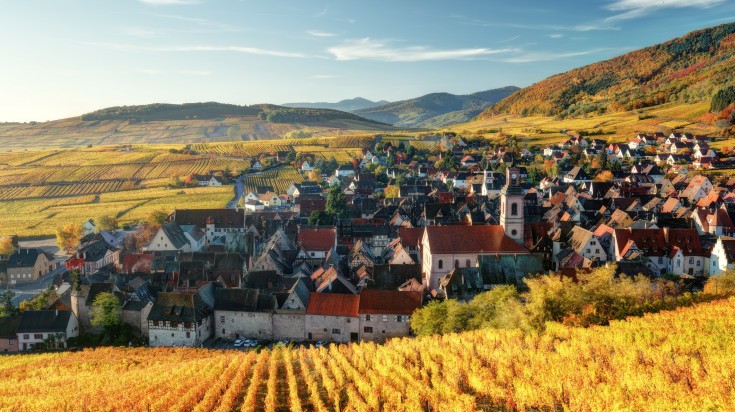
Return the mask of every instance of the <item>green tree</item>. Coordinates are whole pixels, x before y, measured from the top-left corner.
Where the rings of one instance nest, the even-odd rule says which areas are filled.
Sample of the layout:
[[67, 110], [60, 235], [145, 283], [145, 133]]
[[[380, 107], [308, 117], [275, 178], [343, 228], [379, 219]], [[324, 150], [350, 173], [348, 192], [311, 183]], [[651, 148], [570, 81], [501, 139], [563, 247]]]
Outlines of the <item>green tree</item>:
[[529, 167], [527, 171], [528, 176], [531, 182], [531, 183], [535, 184], [539, 182], [539, 175], [540, 177], [539, 170], [535, 167]]
[[15, 294], [9, 289], [0, 295], [0, 317], [13, 316], [17, 314], [17, 310], [13, 304], [12, 300]]
[[147, 218], [147, 222], [152, 226], [161, 226], [165, 222], [169, 215], [169, 213], [163, 210], [159, 209], [151, 212]]
[[97, 295], [92, 304], [90, 315], [92, 325], [104, 328], [106, 332], [110, 332], [121, 324], [122, 314], [121, 305], [119, 299], [113, 294], [108, 292], [104, 292]]
[[333, 217], [337, 218], [346, 217], [347, 213], [346, 198], [340, 186], [341, 185], [335, 185], [330, 188], [328, 192], [326, 205], [325, 209], [326, 213]]
[[330, 215], [324, 211], [314, 211], [309, 214], [308, 220], [309, 225], [325, 225], [332, 224], [333, 222]]

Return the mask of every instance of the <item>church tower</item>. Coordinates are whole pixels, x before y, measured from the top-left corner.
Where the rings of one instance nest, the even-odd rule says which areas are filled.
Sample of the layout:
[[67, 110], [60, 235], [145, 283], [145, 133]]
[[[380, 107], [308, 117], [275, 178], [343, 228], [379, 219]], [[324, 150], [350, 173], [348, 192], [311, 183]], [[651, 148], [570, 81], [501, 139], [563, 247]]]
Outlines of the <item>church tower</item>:
[[500, 219], [500, 223], [503, 227], [506, 235], [517, 241], [518, 243], [523, 244], [524, 234], [524, 192], [520, 185], [520, 172], [517, 167], [511, 166], [506, 169], [506, 184], [501, 190]]

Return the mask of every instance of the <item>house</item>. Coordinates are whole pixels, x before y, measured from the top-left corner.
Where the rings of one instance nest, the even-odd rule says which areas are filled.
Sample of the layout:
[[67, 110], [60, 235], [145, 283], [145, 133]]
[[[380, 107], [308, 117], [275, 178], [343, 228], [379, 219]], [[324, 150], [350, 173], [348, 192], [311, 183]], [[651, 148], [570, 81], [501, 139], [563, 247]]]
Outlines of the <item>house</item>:
[[607, 253], [601, 243], [601, 241], [594, 233], [579, 226], [574, 226], [569, 235], [569, 246], [577, 253], [587, 259], [594, 262], [606, 262], [608, 259]]
[[530, 252], [506, 234], [503, 227], [499, 225], [482, 225], [478, 226], [426, 226], [421, 242], [422, 275], [426, 287], [430, 290], [438, 290], [439, 280], [451, 270], [456, 267], [476, 267], [479, 255], [486, 255], [529, 254]]
[[38, 311], [25, 311], [21, 316], [16, 332], [19, 351], [26, 351], [40, 349], [61, 349], [66, 348], [68, 339], [79, 335], [79, 325], [76, 317], [71, 311], [57, 310], [40, 310]]
[[0, 317], [0, 353], [14, 352], [18, 352], [19, 349], [17, 333], [17, 329], [20, 323], [21, 317], [19, 316], [7, 316], [5, 317]]
[[368, 341], [385, 342], [388, 338], [409, 336], [411, 331], [409, 322], [411, 314], [417, 309], [421, 307], [422, 297], [421, 292], [403, 292], [395, 290], [377, 290], [365, 289], [360, 292], [358, 309], [359, 319], [359, 339]]
[[298, 234], [297, 244], [301, 249], [299, 256], [306, 259], [325, 259], [328, 251], [337, 246], [337, 236], [336, 229], [301, 229]]
[[202, 186], [210, 186], [208, 187], [222, 186], [223, 182], [222, 178], [212, 175], [192, 175], [192, 179], [197, 185]]
[[255, 171], [260, 171], [264, 168], [263, 167], [262, 163], [258, 160], [253, 160], [253, 161], [250, 168]]
[[711, 251], [709, 262], [708, 271], [709, 276], [715, 276], [727, 270], [731, 270], [735, 269], [735, 238], [720, 236], [717, 240]]
[[355, 171], [353, 167], [350, 165], [340, 165], [335, 171], [335, 176], [338, 177], [345, 177], [355, 175]]
[[85, 235], [92, 234], [96, 232], [96, 225], [93, 219], [89, 219], [83, 223], [82, 226], [82, 235]]
[[227, 251], [245, 253], [245, 241], [246, 233], [249, 228], [245, 226], [245, 211], [241, 209], [223, 209], [176, 209], [169, 220], [175, 222], [180, 226], [192, 225], [203, 229], [205, 233], [205, 245], [208, 246], [214, 244], [223, 245]]
[[111, 246], [103, 240], [95, 240], [86, 244], [76, 250], [75, 258], [78, 266], [83, 275], [89, 275], [106, 266], [119, 264], [119, 260], [121, 249]]
[[122, 321], [132, 327], [133, 332], [136, 336], [145, 337], [149, 337], [148, 324], [148, 316], [153, 307], [153, 300], [131, 300], [124, 303], [122, 307]]
[[215, 337], [223, 339], [255, 338], [262, 339], [271, 339], [273, 334], [272, 325], [272, 313], [276, 308], [276, 300], [272, 295], [260, 293], [259, 289], [234, 289], [216, 288], [215, 293], [214, 317], [216, 322], [215, 331]]
[[200, 251], [203, 244], [198, 243], [205, 237], [193, 224], [186, 227], [192, 232], [188, 237], [181, 226], [175, 222], [168, 222], [161, 226], [156, 234], [145, 248], [145, 251], [170, 251], [193, 252], [192, 242], [195, 238]]
[[573, 184], [580, 183], [589, 182], [593, 179], [581, 168], [575, 165], [569, 172], [564, 175], [563, 181], [566, 183], [575, 183]]
[[7, 274], [10, 284], [14, 284], [34, 281], [47, 274], [54, 269], [52, 264], [54, 257], [38, 248], [20, 248], [7, 258]]
[[319, 293], [311, 293], [305, 315], [305, 329], [307, 341], [327, 341], [344, 343], [349, 342], [355, 342], [359, 340], [359, 295], [349, 294]]
[[91, 319], [91, 309], [94, 301], [100, 293], [112, 293], [119, 292], [114, 284], [108, 283], [92, 282], [94, 283], [80, 285], [78, 289], [72, 290], [70, 302], [72, 311], [78, 321], [81, 332], [93, 332], [97, 333], [101, 332], [101, 328], [92, 326]]
[[282, 205], [283, 203], [280, 197], [276, 193], [269, 191], [259, 196], [258, 201], [266, 207], [277, 207]]
[[211, 336], [214, 329], [212, 317], [214, 310], [214, 292], [212, 283], [209, 283], [195, 292], [162, 292], [158, 293], [156, 300], [148, 316], [149, 346], [179, 346], [198, 347]]
[[304, 161], [301, 166], [300, 168], [301, 172], [306, 173], [310, 172], [315, 169], [310, 165], [308, 161]]

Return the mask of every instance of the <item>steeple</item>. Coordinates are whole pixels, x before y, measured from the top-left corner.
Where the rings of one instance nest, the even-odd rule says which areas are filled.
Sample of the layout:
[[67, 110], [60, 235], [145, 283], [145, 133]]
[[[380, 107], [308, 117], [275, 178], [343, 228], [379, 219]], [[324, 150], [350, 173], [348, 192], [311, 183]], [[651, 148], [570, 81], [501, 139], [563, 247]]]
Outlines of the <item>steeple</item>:
[[506, 184], [501, 190], [500, 223], [503, 227], [506, 235], [517, 241], [518, 243], [523, 244], [524, 218], [524, 192], [520, 185], [520, 169], [511, 164], [506, 170]]

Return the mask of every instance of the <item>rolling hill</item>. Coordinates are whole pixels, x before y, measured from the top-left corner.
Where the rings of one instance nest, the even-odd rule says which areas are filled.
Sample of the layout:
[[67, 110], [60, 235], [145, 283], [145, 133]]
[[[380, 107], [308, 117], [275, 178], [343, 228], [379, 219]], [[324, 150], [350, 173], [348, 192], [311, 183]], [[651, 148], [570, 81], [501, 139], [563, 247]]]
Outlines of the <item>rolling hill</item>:
[[342, 100], [336, 103], [322, 102], [316, 102], [288, 103], [280, 105], [285, 107], [302, 108], [330, 109], [351, 112], [358, 110], [371, 108], [380, 106], [390, 103], [385, 100], [376, 101], [376, 102], [360, 97], [355, 98]]
[[448, 93], [433, 93], [412, 99], [394, 102], [382, 106], [354, 111], [357, 115], [383, 123], [392, 124], [399, 127], [409, 127], [432, 128], [441, 127], [456, 123], [461, 123], [473, 118], [484, 109], [515, 92], [518, 88], [514, 86], [500, 88], [466, 95], [456, 95]]
[[127, 144], [182, 144], [216, 142], [264, 140], [292, 137], [314, 137], [372, 133], [395, 130], [392, 126], [337, 110], [301, 108], [289, 108], [272, 105], [241, 106], [216, 103], [192, 103], [179, 105], [169, 104], [155, 104], [140, 106], [126, 106], [106, 108], [77, 117], [40, 123], [0, 123], [0, 150], [36, 149]]
[[718, 26], [693, 32], [679, 38], [553, 76], [518, 91], [484, 111], [480, 117], [488, 117], [498, 114], [536, 115], [570, 117], [593, 113], [616, 112], [655, 106], [666, 102], [695, 103], [708, 102], [719, 89], [735, 84], [735, 22]]

